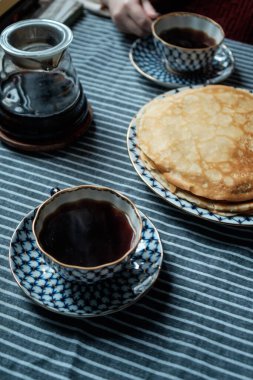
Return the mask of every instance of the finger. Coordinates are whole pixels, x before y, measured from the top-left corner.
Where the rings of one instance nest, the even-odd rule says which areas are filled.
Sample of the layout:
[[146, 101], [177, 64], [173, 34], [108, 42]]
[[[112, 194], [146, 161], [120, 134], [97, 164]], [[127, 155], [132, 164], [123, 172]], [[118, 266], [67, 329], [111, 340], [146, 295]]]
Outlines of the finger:
[[151, 28], [151, 19], [146, 13], [142, 5], [137, 1], [128, 6], [127, 13], [130, 18], [142, 29], [144, 33], [150, 32]]
[[145, 12], [149, 18], [153, 20], [154, 19], [158, 17], [159, 15], [159, 14], [152, 5], [149, 0], [142, 0], [142, 5]]
[[124, 19], [124, 22], [119, 22], [118, 25], [116, 20], [115, 22], [119, 30], [122, 32], [130, 34], [133, 34], [139, 37], [142, 37], [148, 32], [144, 31], [137, 23], [136, 25], [135, 21], [129, 16]]

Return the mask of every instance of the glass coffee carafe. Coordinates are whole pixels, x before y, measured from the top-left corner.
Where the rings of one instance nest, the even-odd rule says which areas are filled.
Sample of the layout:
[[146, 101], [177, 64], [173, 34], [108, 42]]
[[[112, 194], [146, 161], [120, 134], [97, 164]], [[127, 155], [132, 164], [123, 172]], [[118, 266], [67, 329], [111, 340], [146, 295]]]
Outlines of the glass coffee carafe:
[[71, 30], [63, 24], [52, 20], [34, 19], [17, 22], [9, 26], [1, 33], [0, 42], [3, 52], [1, 63], [0, 86], [0, 131], [7, 137], [17, 141], [34, 144], [43, 144], [63, 140], [69, 136], [84, 123], [88, 110], [87, 100], [72, 63], [71, 57], [67, 49], [73, 38]]

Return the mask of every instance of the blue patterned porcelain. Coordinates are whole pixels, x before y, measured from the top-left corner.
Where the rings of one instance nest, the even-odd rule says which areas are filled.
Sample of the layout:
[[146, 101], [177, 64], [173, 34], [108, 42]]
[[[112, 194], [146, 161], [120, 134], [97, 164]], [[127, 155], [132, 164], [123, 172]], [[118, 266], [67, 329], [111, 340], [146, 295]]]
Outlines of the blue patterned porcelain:
[[210, 50], [206, 51], [202, 51], [194, 50], [190, 52], [184, 52], [169, 46], [165, 46], [161, 41], [154, 39], [154, 44], [156, 48], [158, 56], [160, 56], [166, 68], [170, 71], [177, 73], [184, 72], [188, 73], [191, 72], [195, 72], [202, 69], [207, 66], [208, 68], [212, 63], [217, 49]]
[[[186, 12], [172, 12], [158, 17], [152, 24], [152, 32], [154, 39], [154, 43], [160, 58], [165, 64], [167, 69], [180, 73], [187, 73], [205, 69], [211, 65], [215, 54], [218, 49], [223, 42], [224, 38], [224, 32], [221, 26], [208, 17], [202, 15]], [[197, 30], [205, 33], [212, 38], [212, 45], [199, 48], [177, 46], [167, 42], [160, 37], [161, 33], [168, 30], [173, 29], [174, 28], [186, 28], [190, 30]]]
[[186, 86], [205, 84], [213, 84], [218, 83], [224, 80], [229, 76], [230, 76], [234, 68], [234, 59], [232, 53], [228, 47], [224, 45], [222, 45], [215, 55], [211, 66], [203, 72], [195, 73], [188, 75], [181, 75], [170, 72], [166, 69], [165, 64], [161, 61], [154, 44], [153, 36], [149, 36], [142, 39], [137, 39], [133, 44], [130, 51], [130, 60], [137, 71], [146, 78], [166, 88], [176, 88]]
[[[240, 215], [230, 216], [223, 216], [219, 214], [213, 213], [206, 209], [197, 206], [193, 203], [178, 197], [171, 192], [155, 179], [145, 165], [141, 158], [140, 150], [138, 146], [136, 134], [136, 119], [142, 111], [141, 107], [137, 116], [133, 118], [128, 129], [127, 140], [128, 151], [130, 159], [136, 171], [143, 181], [159, 196], [171, 204], [192, 215], [211, 221], [232, 225], [253, 226], [253, 216]], [[157, 97], [158, 98], [170, 95], [172, 96], [177, 93], [186, 89], [186, 88], [172, 90]]]
[[91, 317], [105, 315], [111, 313], [116, 312], [129, 306], [135, 302], [149, 290], [156, 280], [159, 274], [162, 262], [163, 254], [161, 242], [157, 231], [151, 221], [142, 214], [143, 227], [141, 240], [129, 263], [125, 265], [121, 272], [117, 273], [111, 278], [90, 285], [64, 279], [52, 266], [48, 265], [41, 252], [36, 245], [35, 239], [32, 230], [32, 224], [36, 211], [32, 211], [22, 220], [13, 235], [10, 246], [9, 261], [10, 259], [10, 267], [15, 279], [25, 294], [42, 307], [54, 312], [73, 317]]
[[[141, 237], [142, 223], [141, 217], [135, 205], [128, 198], [117, 191], [107, 187], [88, 185], [81, 185], [56, 191], [52, 196], [39, 206], [32, 226], [37, 245], [41, 251], [48, 265], [52, 266], [65, 278], [70, 281], [79, 281], [89, 283], [93, 283], [114, 276], [115, 273], [120, 271], [123, 265], [128, 261], [130, 256], [138, 244]], [[131, 248], [115, 261], [106, 263], [95, 267], [85, 267], [72, 265], [61, 262], [54, 257], [50, 253], [45, 251], [39, 239], [41, 230], [48, 215], [53, 214], [58, 208], [67, 203], [76, 202], [86, 199], [92, 199], [98, 201], [105, 201], [110, 203], [118, 209], [119, 209], [127, 216], [132, 227], [135, 232], [134, 237], [131, 242]]]

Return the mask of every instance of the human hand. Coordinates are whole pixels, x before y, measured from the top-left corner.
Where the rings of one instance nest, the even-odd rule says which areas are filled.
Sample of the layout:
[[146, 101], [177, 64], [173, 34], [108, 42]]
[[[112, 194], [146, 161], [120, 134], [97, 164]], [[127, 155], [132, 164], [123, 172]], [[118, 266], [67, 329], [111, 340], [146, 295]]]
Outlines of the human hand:
[[152, 20], [156, 18], [158, 14], [154, 8], [149, 0], [103, 0], [103, 3], [108, 6], [110, 13], [112, 19], [120, 31], [127, 33], [134, 34], [140, 37], [150, 33]]

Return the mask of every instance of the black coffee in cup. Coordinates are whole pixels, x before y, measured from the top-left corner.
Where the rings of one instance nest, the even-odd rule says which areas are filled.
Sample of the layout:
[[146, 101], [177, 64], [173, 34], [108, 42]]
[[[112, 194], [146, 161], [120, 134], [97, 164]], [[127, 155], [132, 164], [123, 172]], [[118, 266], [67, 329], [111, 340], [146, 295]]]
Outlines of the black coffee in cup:
[[161, 63], [169, 71], [176, 73], [190, 74], [205, 70], [213, 66], [214, 58], [224, 39], [224, 32], [221, 26], [211, 19], [202, 15], [186, 12], [172, 12], [159, 17], [154, 21], [151, 26], [154, 39], [154, 44], [157, 51], [157, 56]]
[[198, 49], [207, 48], [216, 44], [215, 39], [209, 36], [205, 31], [195, 30], [191, 28], [182, 28], [176, 27], [162, 31], [159, 35], [162, 40], [172, 45], [181, 47], [185, 48]]
[[132, 247], [132, 243], [135, 237], [135, 233], [125, 213], [117, 208], [109, 202], [90, 199], [85, 199], [75, 202], [67, 203], [62, 205], [55, 211], [46, 217], [41, 231], [39, 237], [42, 248], [50, 255], [62, 263], [75, 266], [90, 267], [94, 267], [118, 260]]

